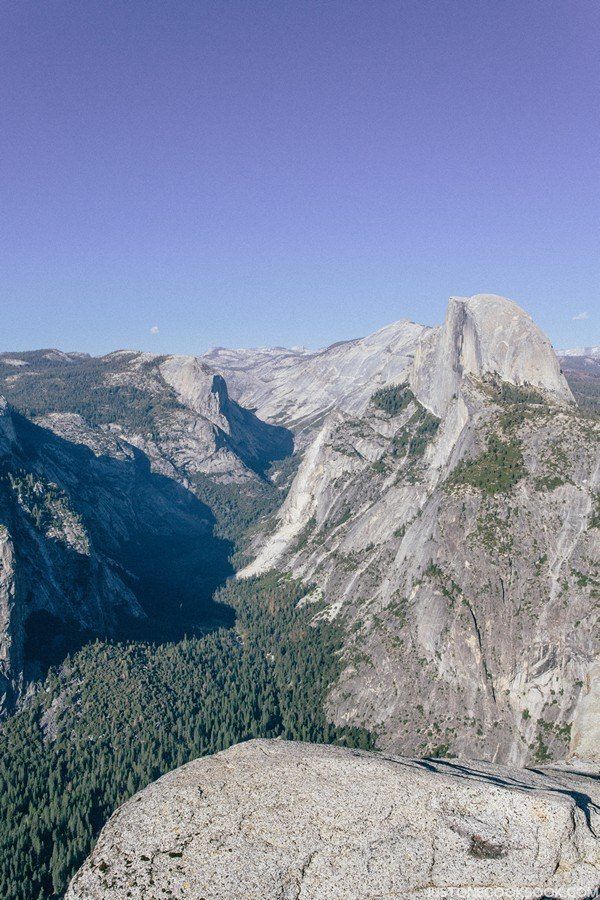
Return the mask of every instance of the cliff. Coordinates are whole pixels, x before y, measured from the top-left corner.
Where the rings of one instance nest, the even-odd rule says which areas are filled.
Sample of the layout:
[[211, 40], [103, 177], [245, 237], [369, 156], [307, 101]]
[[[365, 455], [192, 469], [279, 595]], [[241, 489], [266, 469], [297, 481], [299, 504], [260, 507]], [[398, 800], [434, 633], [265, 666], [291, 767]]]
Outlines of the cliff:
[[308, 449], [273, 529], [240, 577], [249, 577], [275, 567], [315, 584], [346, 632], [345, 671], [327, 707], [335, 722], [361, 725], [377, 732], [380, 746], [400, 753], [426, 753], [440, 748], [516, 764], [569, 754], [598, 757], [600, 700], [595, 674], [599, 650], [598, 604], [600, 541], [600, 421], [577, 408], [549, 343], [526, 314], [508, 300], [487, 296], [451, 300], [445, 325], [423, 336], [403, 382], [376, 393], [362, 416], [333, 411]]

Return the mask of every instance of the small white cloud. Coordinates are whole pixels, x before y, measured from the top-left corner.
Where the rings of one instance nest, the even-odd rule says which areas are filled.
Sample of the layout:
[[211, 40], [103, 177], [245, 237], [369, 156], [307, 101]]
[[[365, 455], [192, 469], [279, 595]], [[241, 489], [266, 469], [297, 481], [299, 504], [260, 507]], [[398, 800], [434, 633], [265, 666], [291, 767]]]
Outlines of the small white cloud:
[[588, 311], [584, 311], [580, 313], [573, 316], [572, 319], [575, 321], [586, 320], [588, 317]]
[[150, 333], [153, 334], [158, 334], [159, 332], [159, 327], [156, 325], [155, 325], [150, 328]]

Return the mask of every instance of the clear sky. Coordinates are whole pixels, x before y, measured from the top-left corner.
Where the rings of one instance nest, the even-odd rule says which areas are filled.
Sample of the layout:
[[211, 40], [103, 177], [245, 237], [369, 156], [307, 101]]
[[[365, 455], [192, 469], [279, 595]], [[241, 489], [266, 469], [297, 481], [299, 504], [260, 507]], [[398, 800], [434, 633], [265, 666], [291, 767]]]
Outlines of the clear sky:
[[319, 0], [221, 0], [6, 0], [0, 6], [0, 349], [50, 346], [101, 353], [120, 346], [198, 354], [212, 345], [304, 344], [313, 347], [366, 333], [404, 316], [430, 324], [441, 321], [448, 295], [490, 292], [508, 295], [529, 311], [559, 347], [600, 342], [600, 4], [594, 0]]

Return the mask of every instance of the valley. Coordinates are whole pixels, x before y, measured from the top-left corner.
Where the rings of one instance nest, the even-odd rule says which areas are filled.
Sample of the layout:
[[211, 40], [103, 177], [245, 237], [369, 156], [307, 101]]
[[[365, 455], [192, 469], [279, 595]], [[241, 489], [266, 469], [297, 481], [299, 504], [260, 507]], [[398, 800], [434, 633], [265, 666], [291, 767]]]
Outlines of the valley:
[[314, 352], [303, 349], [213, 350], [198, 358], [120, 351], [96, 358], [53, 350], [0, 353], [0, 654], [3, 722], [0, 732], [0, 895], [16, 900], [61, 897], [112, 811], [138, 790], [183, 763], [253, 738], [309, 741], [421, 757], [486, 760], [497, 765], [598, 764], [600, 569], [600, 420], [596, 400], [600, 378], [592, 356], [557, 355], [530, 317], [509, 300], [491, 295], [450, 299], [444, 324], [431, 329], [403, 319], [368, 336]]

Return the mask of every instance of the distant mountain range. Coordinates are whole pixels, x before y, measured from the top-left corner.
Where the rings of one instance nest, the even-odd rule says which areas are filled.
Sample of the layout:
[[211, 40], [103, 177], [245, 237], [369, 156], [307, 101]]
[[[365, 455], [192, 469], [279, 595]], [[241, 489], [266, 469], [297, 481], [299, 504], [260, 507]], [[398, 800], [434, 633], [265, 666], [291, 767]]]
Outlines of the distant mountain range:
[[557, 355], [560, 357], [584, 357], [592, 359], [600, 358], [600, 346], [595, 347], [584, 347], [557, 351]]
[[561, 366], [578, 401], [584, 408], [600, 412], [600, 346], [558, 351]]
[[273, 349], [241, 350], [214, 349], [202, 358], [226, 377], [230, 390], [239, 402], [252, 409], [263, 419], [280, 423], [294, 430], [304, 443], [323, 422], [327, 414], [334, 410], [360, 415], [367, 407], [372, 394], [377, 388], [403, 380], [420, 339], [431, 329], [403, 319], [364, 338], [339, 342], [318, 351]]

